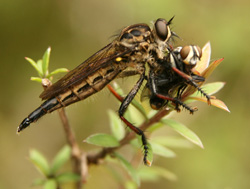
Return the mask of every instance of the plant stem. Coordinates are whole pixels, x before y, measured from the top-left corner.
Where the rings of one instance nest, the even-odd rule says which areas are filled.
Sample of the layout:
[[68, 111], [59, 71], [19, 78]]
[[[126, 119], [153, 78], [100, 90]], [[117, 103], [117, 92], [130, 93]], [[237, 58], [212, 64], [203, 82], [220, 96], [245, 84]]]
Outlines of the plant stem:
[[[88, 164], [98, 164], [100, 159], [106, 158], [104, 157], [107, 155], [113, 153], [116, 149], [120, 148], [131, 141], [131, 140], [135, 138], [136, 134], [134, 132], [130, 132], [126, 134], [124, 138], [120, 141], [120, 145], [117, 147], [108, 148], [104, 148], [99, 152], [95, 154], [90, 154], [87, 156]], [[159, 122], [162, 118], [171, 112], [171, 110], [169, 110], [163, 109], [156, 113], [153, 117], [141, 124], [139, 128], [143, 130], [145, 130], [151, 126], [155, 123]]]
[[[71, 156], [73, 164], [73, 170], [75, 174], [81, 175], [81, 180], [75, 184], [78, 186], [75, 188], [80, 189], [82, 188], [82, 182], [86, 181], [87, 172], [88, 172], [87, 166], [84, 165], [86, 161], [86, 155], [83, 154], [85, 153], [82, 153], [79, 147], [75, 138], [75, 135], [70, 125], [66, 114], [64, 108], [60, 108], [58, 111], [60, 118], [62, 122], [68, 144], [71, 146], [72, 153], [71, 151]], [[44, 89], [45, 90], [52, 85], [51, 81], [47, 79], [43, 79], [42, 81], [42, 85]]]
[[[79, 147], [75, 138], [75, 136], [73, 131], [71, 128], [66, 114], [64, 108], [62, 108], [58, 110], [59, 115], [62, 122], [63, 126], [66, 136], [68, 144], [71, 146], [72, 151], [71, 155], [73, 163], [73, 169], [74, 173], [75, 173], [82, 176], [82, 160], [81, 151]], [[80, 189], [81, 189], [82, 185], [82, 184], [81, 180], [77, 183], [77, 188]], [[84, 180], [87, 178], [85, 178], [81, 179]], [[84, 155], [83, 157], [85, 157]], [[86, 176], [86, 173], [85, 174]]]

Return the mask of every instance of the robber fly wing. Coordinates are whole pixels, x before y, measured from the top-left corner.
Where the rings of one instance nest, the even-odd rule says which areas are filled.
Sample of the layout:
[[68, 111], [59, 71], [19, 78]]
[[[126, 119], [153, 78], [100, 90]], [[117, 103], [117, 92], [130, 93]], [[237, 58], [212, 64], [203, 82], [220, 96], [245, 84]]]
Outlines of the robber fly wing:
[[65, 91], [70, 87], [76, 83], [81, 81], [85, 79], [90, 75], [96, 72], [97, 70], [106, 66], [113, 60], [118, 57], [127, 53], [126, 50], [122, 51], [117, 51], [114, 43], [110, 43], [90, 57], [85, 61], [74, 69], [69, 72], [63, 77], [51, 86], [41, 93], [40, 98], [44, 99], [48, 99], [57, 95]]

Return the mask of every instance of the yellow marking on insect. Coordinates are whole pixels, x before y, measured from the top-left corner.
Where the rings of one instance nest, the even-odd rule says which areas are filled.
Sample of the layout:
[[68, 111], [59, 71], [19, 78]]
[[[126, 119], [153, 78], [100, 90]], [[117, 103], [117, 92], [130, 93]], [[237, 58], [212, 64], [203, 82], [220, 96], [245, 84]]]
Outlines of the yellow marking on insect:
[[122, 57], [118, 57], [114, 60], [116, 60], [116, 62], [120, 62], [122, 59]]

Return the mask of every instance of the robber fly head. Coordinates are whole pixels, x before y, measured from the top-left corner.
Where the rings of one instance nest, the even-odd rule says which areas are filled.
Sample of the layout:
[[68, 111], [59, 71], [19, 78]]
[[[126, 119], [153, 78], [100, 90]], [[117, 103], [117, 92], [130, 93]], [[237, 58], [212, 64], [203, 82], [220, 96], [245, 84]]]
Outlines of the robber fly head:
[[154, 42], [153, 45], [153, 49], [155, 49], [157, 56], [159, 59], [163, 59], [165, 55], [165, 54], [169, 52], [168, 49], [169, 47], [173, 47], [171, 45], [171, 41], [174, 36], [176, 36], [176, 34], [170, 30], [170, 25], [174, 17], [172, 17], [168, 22], [167, 20], [160, 18], [158, 18], [154, 23], [152, 31], [152, 37]]
[[155, 35], [156, 35], [155, 37], [159, 38], [157, 39], [164, 42], [168, 41], [168, 40], [171, 36], [171, 32], [169, 27], [169, 23], [164, 19], [160, 18], [159, 19], [158, 18], [154, 24]]

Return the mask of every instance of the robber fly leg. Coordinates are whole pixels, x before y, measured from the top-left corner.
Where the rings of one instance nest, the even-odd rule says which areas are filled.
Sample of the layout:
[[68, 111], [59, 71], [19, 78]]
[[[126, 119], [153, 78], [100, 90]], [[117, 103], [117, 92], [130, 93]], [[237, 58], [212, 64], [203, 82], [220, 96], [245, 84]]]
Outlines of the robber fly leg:
[[136, 84], [129, 93], [124, 99], [120, 107], [118, 113], [119, 111], [119, 116], [124, 123], [132, 130], [137, 134], [141, 136], [142, 138], [142, 142], [144, 150], [144, 160], [143, 158], [144, 164], [148, 165], [147, 156], [148, 151], [147, 140], [143, 131], [137, 127], [135, 126], [131, 123], [123, 116], [128, 106], [131, 102], [137, 93], [141, 86], [145, 77], [144, 72], [140, 77]]

